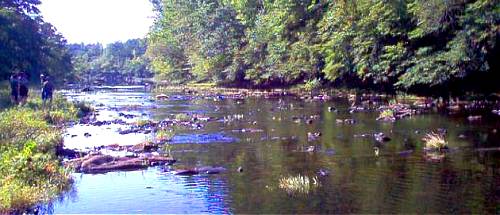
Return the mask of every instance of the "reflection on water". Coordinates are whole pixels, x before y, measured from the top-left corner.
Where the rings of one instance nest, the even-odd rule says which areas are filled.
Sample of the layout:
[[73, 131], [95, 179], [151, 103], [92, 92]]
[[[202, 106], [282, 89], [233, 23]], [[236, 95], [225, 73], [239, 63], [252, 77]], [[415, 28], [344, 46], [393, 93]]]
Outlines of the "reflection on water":
[[[124, 119], [130, 122], [142, 119], [162, 120], [178, 113], [200, 114], [215, 119], [204, 123], [200, 127], [179, 129], [174, 137], [171, 152], [178, 162], [173, 168], [204, 166], [221, 166], [227, 169], [223, 174], [213, 175], [178, 176], [159, 168], [151, 168], [145, 171], [119, 172], [96, 175], [75, 174], [77, 194], [53, 205], [53, 213], [408, 213], [500, 213], [500, 166], [498, 150], [483, 150], [499, 146], [499, 134], [493, 130], [500, 129], [498, 119], [492, 118], [480, 124], [469, 123], [464, 117], [439, 114], [429, 114], [387, 123], [375, 121], [378, 114], [369, 112], [349, 113], [347, 101], [342, 99], [326, 102], [305, 102], [291, 98], [277, 99], [248, 98], [243, 100], [219, 99], [173, 95], [165, 101], [153, 101], [151, 94], [140, 92], [98, 92], [93, 94], [74, 94], [71, 98], [93, 102], [99, 111], [98, 120]], [[113, 144], [131, 145], [151, 138], [151, 134], [136, 133], [121, 135], [116, 133], [126, 125], [111, 124], [100, 126], [88, 126], [78, 125], [68, 129], [65, 143], [68, 148], [82, 148]], [[429, 161], [425, 159], [421, 138], [425, 133], [442, 128], [447, 130], [446, 136], [450, 149], [442, 161]], [[280, 179], [297, 175], [317, 178], [319, 186], [306, 193], [291, 193], [279, 188]], [[379, 132], [387, 134], [392, 140], [385, 143], [376, 142], [372, 135]], [[339, 124], [337, 119], [352, 119], [356, 120], [356, 124]], [[308, 133], [321, 132], [318, 138], [308, 138]], [[119, 113], [132, 114], [135, 118], [125, 119]], [[327, 111], [329, 107], [336, 107], [337, 113]], [[224, 120], [236, 115], [233, 120]], [[83, 136], [86, 131], [92, 136]], [[241, 166], [242, 172], [236, 171]]]
[[119, 172], [93, 175], [89, 174], [74, 174], [75, 182], [79, 190], [77, 195], [54, 207], [54, 213], [99, 213], [103, 214], [116, 213], [212, 213], [218, 214], [225, 213], [230, 213], [225, 198], [228, 194], [226, 186], [222, 178], [214, 176], [209, 176], [180, 177], [169, 174], [163, 173], [157, 169], [150, 169], [145, 171]]

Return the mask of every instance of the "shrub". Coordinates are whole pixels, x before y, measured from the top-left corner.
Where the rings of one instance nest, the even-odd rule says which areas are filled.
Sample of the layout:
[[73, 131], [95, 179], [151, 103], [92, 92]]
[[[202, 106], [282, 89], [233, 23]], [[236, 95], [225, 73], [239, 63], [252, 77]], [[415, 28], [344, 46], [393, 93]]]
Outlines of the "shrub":
[[[59, 129], [54, 129], [45, 119], [45, 112], [24, 108], [11, 108], [0, 113], [0, 213], [17, 213], [22, 212], [39, 203], [49, 201], [65, 190], [70, 188], [71, 182], [71, 178], [68, 171], [60, 165], [54, 150], [61, 144], [61, 133]], [[57, 114], [59, 119], [61, 114]]]

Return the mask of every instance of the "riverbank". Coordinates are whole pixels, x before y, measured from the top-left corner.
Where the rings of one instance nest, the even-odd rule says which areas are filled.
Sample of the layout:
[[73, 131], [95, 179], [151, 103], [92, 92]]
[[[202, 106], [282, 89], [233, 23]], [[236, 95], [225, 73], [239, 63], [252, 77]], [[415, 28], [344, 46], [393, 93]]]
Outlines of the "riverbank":
[[56, 95], [50, 106], [43, 107], [42, 102], [37, 93], [32, 91], [29, 96], [27, 103], [21, 107], [11, 104], [9, 98], [9, 89], [4, 87], [0, 91], [1, 104], [0, 115], [0, 214], [7, 213], [22, 213], [30, 210], [37, 205], [49, 202], [71, 188], [73, 180], [70, 175], [71, 170], [63, 167], [57, 152], [63, 145], [62, 131], [66, 123], [76, 120], [82, 109], [85, 109], [84, 105], [67, 102], [61, 95]]

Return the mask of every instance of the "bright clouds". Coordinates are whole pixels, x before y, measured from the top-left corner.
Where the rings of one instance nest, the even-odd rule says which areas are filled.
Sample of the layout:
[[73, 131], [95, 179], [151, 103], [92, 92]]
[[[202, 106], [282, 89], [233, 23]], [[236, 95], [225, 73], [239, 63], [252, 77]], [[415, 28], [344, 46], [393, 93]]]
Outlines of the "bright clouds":
[[42, 4], [39, 6], [45, 21], [49, 22], [55, 26], [64, 36], [70, 43], [94, 43], [98, 42], [106, 44], [116, 41], [126, 41], [127, 39], [140, 38], [144, 37], [147, 33], [153, 21], [153, 15], [152, 6], [149, 0], [42, 0]]

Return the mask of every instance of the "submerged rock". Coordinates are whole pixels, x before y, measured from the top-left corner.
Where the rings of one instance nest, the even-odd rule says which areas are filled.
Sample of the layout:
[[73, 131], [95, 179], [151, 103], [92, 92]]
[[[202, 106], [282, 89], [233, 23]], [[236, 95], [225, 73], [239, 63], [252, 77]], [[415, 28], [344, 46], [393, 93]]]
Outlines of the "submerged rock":
[[182, 169], [174, 171], [174, 174], [177, 175], [181, 175], [188, 176], [202, 174], [218, 174], [226, 171], [226, 168], [222, 167], [217, 167], [205, 166], [203, 167], [198, 167], [186, 169]]

